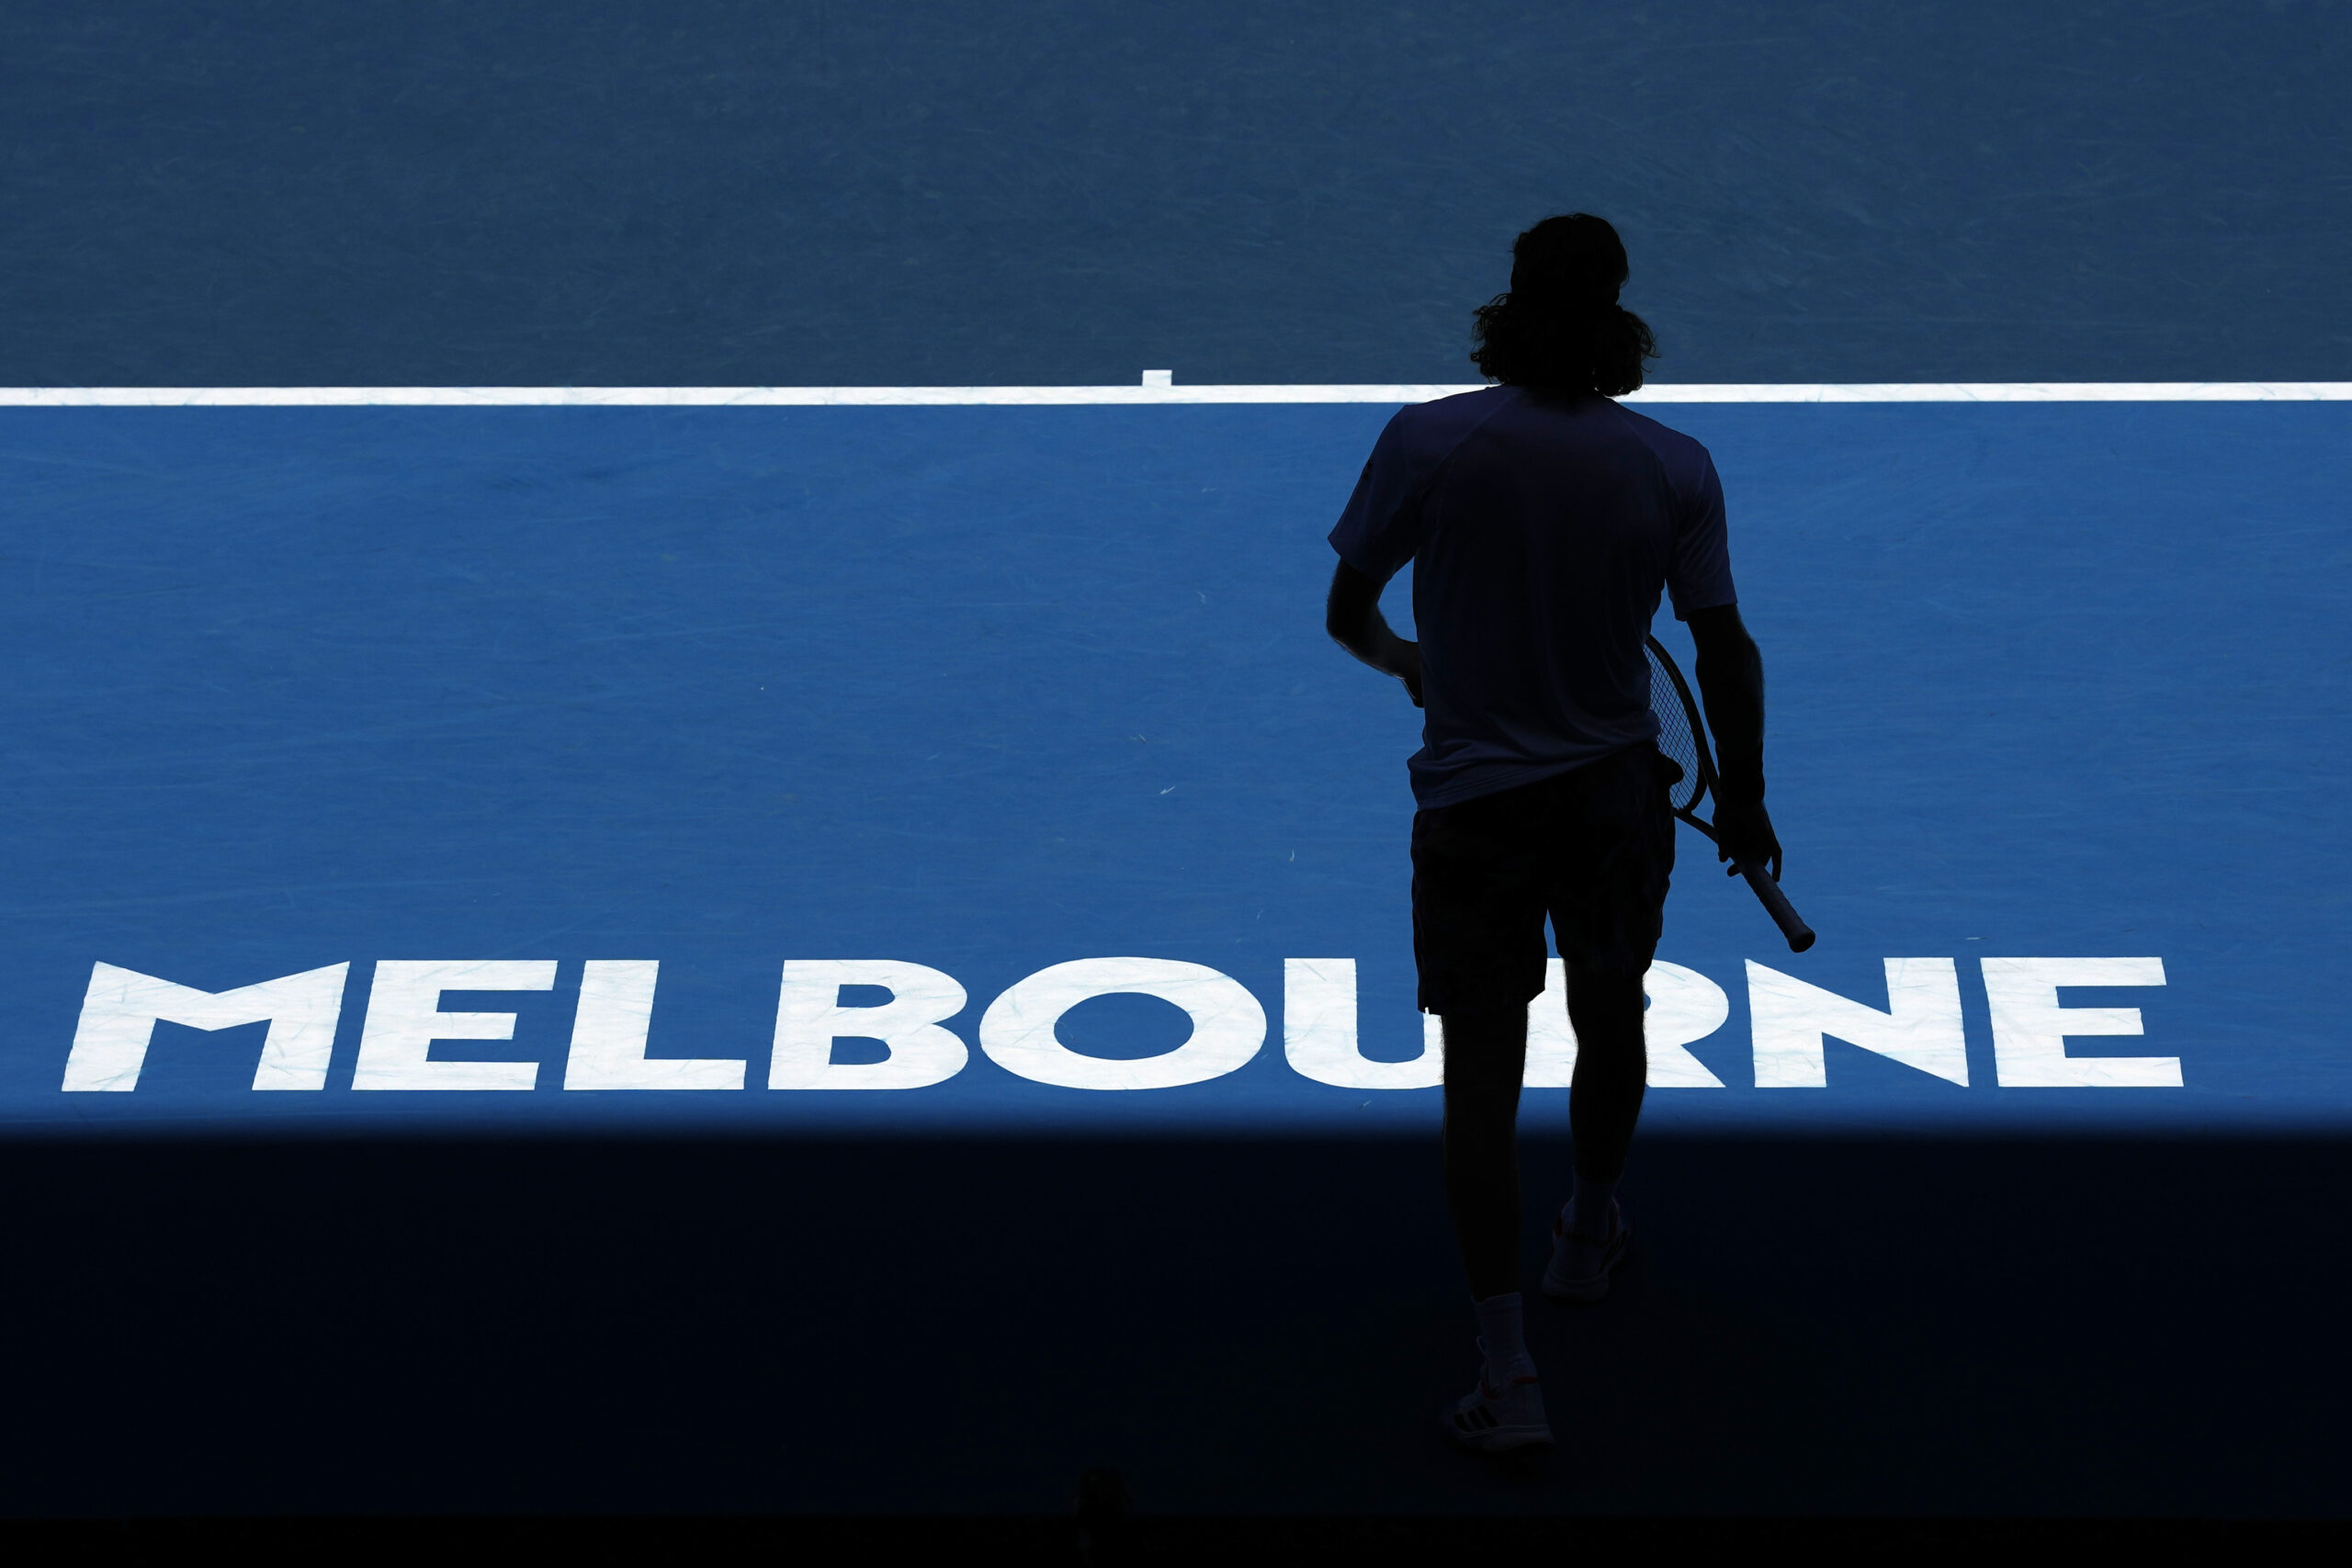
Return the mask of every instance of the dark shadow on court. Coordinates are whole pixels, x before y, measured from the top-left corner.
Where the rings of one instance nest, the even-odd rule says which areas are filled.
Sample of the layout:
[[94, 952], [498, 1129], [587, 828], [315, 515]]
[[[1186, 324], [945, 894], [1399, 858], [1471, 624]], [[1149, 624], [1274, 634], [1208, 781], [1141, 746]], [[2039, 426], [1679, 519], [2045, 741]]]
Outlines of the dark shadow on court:
[[[1532, 1316], [1562, 1450], [1509, 1471], [1445, 1450], [1432, 1416], [1466, 1374], [1460, 1287], [1428, 1140], [21, 1142], [0, 1150], [11, 1205], [6, 1335], [17, 1350], [0, 1510], [17, 1517], [264, 1514], [1069, 1514], [1075, 1477], [1113, 1467], [1141, 1514], [1477, 1514], [2317, 1517], [2341, 1510], [2339, 1412], [2352, 1386], [2341, 1322], [2352, 1149], [2335, 1140], [1704, 1138], [1656, 1134], [1641, 1143], [1627, 1190], [1642, 1247], [1603, 1303]], [[1562, 1147], [1529, 1141], [1535, 1186], [1566, 1169]]]

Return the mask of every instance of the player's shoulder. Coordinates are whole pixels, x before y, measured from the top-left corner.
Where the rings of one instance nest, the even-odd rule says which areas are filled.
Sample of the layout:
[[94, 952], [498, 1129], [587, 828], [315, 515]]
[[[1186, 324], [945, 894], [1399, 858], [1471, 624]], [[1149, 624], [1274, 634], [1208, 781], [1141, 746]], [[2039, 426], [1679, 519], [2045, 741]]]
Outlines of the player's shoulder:
[[1507, 386], [1491, 386], [1404, 406], [1392, 419], [1388, 428], [1401, 439], [1420, 442], [1455, 440], [1510, 403], [1516, 393]]
[[1611, 403], [1622, 428], [1651, 454], [1672, 490], [1695, 503], [1702, 504], [1719, 488], [1710, 452], [1696, 439], [1620, 402]]
[[1706, 447], [1695, 438], [1621, 402], [1613, 402], [1624, 428], [1649, 447], [1672, 467], [1679, 469], [1709, 464], [1713, 462]]
[[1408, 405], [1398, 410], [1384, 431], [1380, 445], [1393, 457], [1426, 465], [1440, 463], [1473, 432], [1512, 401], [1513, 389], [1498, 385]]

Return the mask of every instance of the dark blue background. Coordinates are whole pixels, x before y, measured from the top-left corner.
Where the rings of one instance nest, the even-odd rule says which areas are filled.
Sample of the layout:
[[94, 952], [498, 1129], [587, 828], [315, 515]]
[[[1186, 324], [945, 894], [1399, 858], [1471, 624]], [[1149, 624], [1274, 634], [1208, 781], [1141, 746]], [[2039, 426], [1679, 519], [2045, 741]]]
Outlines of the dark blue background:
[[1422, 4], [728, 3], [112, 4], [0, 9], [0, 384], [949, 384], [1133, 382], [1143, 367], [1172, 367], [1181, 381], [1464, 381], [1467, 310], [1504, 285], [1510, 237], [1544, 212], [1587, 208], [1622, 225], [1636, 268], [1627, 299], [1659, 329], [1665, 381], [2352, 378], [2352, 274], [2342, 263], [2352, 197], [2352, 16], [2322, 4]]

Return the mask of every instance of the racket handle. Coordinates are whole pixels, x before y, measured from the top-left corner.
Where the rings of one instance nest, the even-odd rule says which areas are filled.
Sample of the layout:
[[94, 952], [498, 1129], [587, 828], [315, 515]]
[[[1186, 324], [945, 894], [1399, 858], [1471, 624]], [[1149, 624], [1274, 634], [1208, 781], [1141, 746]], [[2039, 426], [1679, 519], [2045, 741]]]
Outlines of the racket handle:
[[1738, 870], [1785, 937], [1792, 952], [1804, 953], [1815, 943], [1815, 934], [1797, 913], [1763, 863], [1744, 860], [1736, 863]]

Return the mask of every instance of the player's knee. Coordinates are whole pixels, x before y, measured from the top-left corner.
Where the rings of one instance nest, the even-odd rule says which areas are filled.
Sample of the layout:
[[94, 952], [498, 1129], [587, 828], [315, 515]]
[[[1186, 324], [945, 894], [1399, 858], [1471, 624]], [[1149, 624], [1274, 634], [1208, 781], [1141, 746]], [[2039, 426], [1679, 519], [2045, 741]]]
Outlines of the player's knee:
[[1572, 1014], [1589, 1012], [1597, 1019], [1630, 1013], [1637, 1019], [1644, 1009], [1644, 976], [1588, 964], [1570, 964], [1567, 967], [1568, 1005]]

